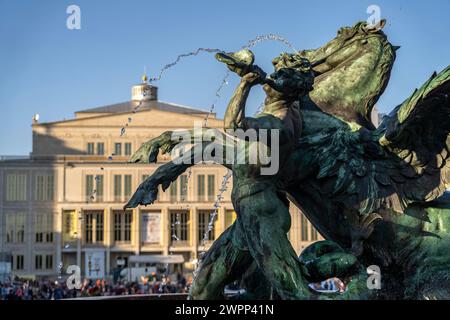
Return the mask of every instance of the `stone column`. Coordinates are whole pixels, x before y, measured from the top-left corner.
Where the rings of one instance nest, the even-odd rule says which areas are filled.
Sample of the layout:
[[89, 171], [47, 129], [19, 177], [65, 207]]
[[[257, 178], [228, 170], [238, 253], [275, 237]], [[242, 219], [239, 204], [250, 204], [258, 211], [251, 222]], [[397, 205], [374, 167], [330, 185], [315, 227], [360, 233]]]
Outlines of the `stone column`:
[[191, 236], [191, 244], [193, 255], [195, 258], [197, 256], [198, 246], [201, 240], [201, 239], [198, 238], [198, 208], [195, 206], [190, 209], [190, 213], [191, 217], [190, 216], [191, 226], [190, 230]]
[[109, 207], [105, 209], [105, 235], [106, 233], [105, 242], [105, 249], [106, 247], [105, 253], [106, 257], [105, 262], [105, 275], [109, 275], [112, 266], [111, 265], [111, 256], [110, 251], [113, 244], [113, 234], [112, 229], [113, 227], [111, 226], [112, 222], [112, 211], [111, 207]]
[[133, 221], [132, 232], [134, 240], [135, 254], [139, 255], [141, 247], [140, 230], [141, 232], [141, 220], [140, 209], [134, 209], [133, 212]]
[[59, 272], [64, 273], [64, 271], [62, 270], [58, 270], [58, 266], [60, 262], [63, 262], [62, 257], [62, 244], [62, 231], [62, 220], [63, 218], [62, 209], [59, 209], [59, 210], [55, 212], [54, 217], [54, 229], [53, 229], [55, 237], [56, 255], [55, 259], [54, 268], [56, 267], [56, 272], [61, 271]]
[[82, 239], [83, 235], [82, 234], [84, 217], [84, 213], [82, 209], [77, 207], [76, 211], [77, 231], [77, 265], [81, 268], [82, 265], [81, 260], [81, 255]]
[[169, 211], [167, 207], [166, 207], [161, 210], [161, 217], [162, 235], [162, 239], [163, 255], [168, 255], [169, 253], [170, 239], [171, 236], [170, 231], [170, 220]]

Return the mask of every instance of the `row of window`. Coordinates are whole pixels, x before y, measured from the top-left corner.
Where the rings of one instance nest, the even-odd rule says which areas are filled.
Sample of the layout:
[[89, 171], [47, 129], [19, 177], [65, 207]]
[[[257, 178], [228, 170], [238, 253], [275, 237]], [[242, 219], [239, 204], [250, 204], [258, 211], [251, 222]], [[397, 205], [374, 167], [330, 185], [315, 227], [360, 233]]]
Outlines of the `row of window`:
[[[90, 155], [97, 155], [101, 156], [105, 155], [105, 144], [102, 142], [98, 142], [96, 143], [92, 142], [88, 142], [87, 145], [87, 154]], [[124, 143], [115, 143], [114, 146], [114, 151], [113, 155], [118, 156], [123, 156], [121, 155], [130, 156], [132, 153], [132, 144], [128, 142]]]
[[[14, 213], [7, 213], [5, 217], [5, 243], [25, 243], [26, 217], [26, 213], [22, 212], [16, 212]], [[42, 213], [35, 216], [34, 227], [34, 241], [37, 243], [53, 243], [53, 215], [51, 214]]]
[[[6, 177], [6, 201], [27, 201], [27, 174], [8, 174]], [[54, 179], [54, 175], [40, 175], [36, 176], [35, 185], [35, 201], [53, 201], [55, 188]], [[215, 174], [205, 175], [201, 174], [197, 176], [197, 197], [198, 201], [215, 201]], [[87, 200], [103, 201], [104, 189], [104, 175], [86, 175], [85, 193]], [[114, 201], [122, 201], [126, 198], [130, 197], [132, 192], [132, 175], [113, 175], [114, 193]], [[181, 175], [178, 180], [172, 183], [169, 190], [170, 200], [172, 203], [186, 200], [187, 194], [187, 175]], [[146, 179], [149, 175], [142, 175], [142, 181]]]
[[53, 268], [53, 255], [35, 255], [35, 270], [52, 270]]
[[[6, 201], [26, 201], [28, 197], [27, 196], [27, 174], [6, 174]], [[54, 201], [54, 189], [55, 191], [54, 177], [51, 173], [46, 175], [37, 175], [35, 180], [34, 199], [37, 201]]]
[[[38, 254], [34, 256], [35, 260], [35, 267], [34, 265], [35, 270], [52, 270], [53, 268], [53, 255], [49, 254], [44, 255], [40, 254]], [[24, 270], [24, 255], [13, 255], [11, 259], [11, 265], [13, 269], [17, 271]]]
[[[143, 212], [141, 216], [141, 223], [140, 238], [142, 243], [151, 244], [160, 244], [162, 240], [161, 238], [162, 224], [160, 212], [154, 211], [150, 212]], [[84, 227], [83, 232], [84, 238], [84, 242], [88, 244], [99, 244], [103, 243], [105, 230], [104, 225], [104, 212], [84, 212]], [[189, 211], [170, 211], [170, 220], [171, 243], [175, 245], [186, 244], [190, 238], [190, 229], [189, 227], [191, 223]], [[121, 211], [113, 211], [113, 239], [116, 244], [130, 244], [132, 240], [133, 213], [130, 211]], [[211, 223], [211, 218], [212, 210], [199, 210], [197, 218], [197, 223], [198, 237], [199, 241], [205, 240], [210, 241], [214, 240], [216, 236], [214, 225], [215, 220]], [[69, 211], [64, 214], [63, 227], [64, 225], [63, 238], [65, 242], [71, 242], [76, 240], [77, 228], [76, 223], [75, 212]], [[231, 210], [226, 211], [225, 223], [227, 228], [235, 220], [235, 213]]]
[[[8, 174], [6, 177], [6, 201], [27, 201], [27, 174]], [[37, 175], [35, 182], [35, 201], [53, 201], [55, 187], [53, 175]], [[197, 197], [198, 201], [215, 201], [215, 174], [205, 175], [201, 174], [197, 176]], [[87, 200], [103, 201], [104, 189], [104, 175], [86, 175], [85, 193]], [[113, 175], [114, 193], [114, 201], [122, 201], [126, 198], [130, 197], [132, 192], [132, 175]], [[171, 184], [169, 193], [171, 202], [184, 201], [187, 196], [187, 176], [182, 174], [179, 179]], [[149, 175], [142, 175], [142, 181], [146, 179]]]
[[[26, 213], [22, 212], [7, 213], [5, 217], [5, 239], [6, 243], [25, 243], [26, 217]], [[103, 212], [85, 213], [85, 243], [92, 243], [103, 242], [104, 238], [104, 223]], [[114, 231], [114, 242], [130, 242], [133, 219], [133, 215], [131, 211], [114, 211], [113, 215]], [[34, 241], [37, 243], [52, 243], [54, 240], [53, 225], [53, 215], [50, 213], [40, 213], [35, 216], [34, 225]], [[179, 212], [171, 212], [170, 221], [172, 230], [174, 233], [174, 240], [187, 241], [188, 237], [189, 212], [185, 211]], [[159, 242], [161, 239], [153, 241], [148, 239], [155, 239], [155, 235], [150, 234], [161, 230], [161, 222], [158, 214], [153, 214], [151, 217], [144, 214], [142, 220], [142, 232], [143, 242]], [[301, 241], [318, 241], [318, 232], [302, 213], [300, 235]], [[71, 241], [71, 237], [76, 240], [76, 217], [73, 215], [66, 215], [63, 222], [64, 234], [69, 236], [63, 241]], [[209, 220], [210, 210], [198, 211], [198, 221], [199, 239], [203, 239], [205, 233], [208, 228]], [[228, 211], [225, 220], [225, 225], [228, 226], [233, 222], [232, 217]], [[215, 239], [214, 230], [210, 230], [209, 235], [210, 240]]]
[[[206, 201], [210, 202], [214, 201], [216, 196], [215, 175], [211, 174], [208, 175], [201, 174], [197, 175], [196, 186], [197, 190], [196, 197], [198, 201]], [[85, 194], [87, 200], [89, 201], [104, 202], [104, 175], [86, 175]], [[113, 191], [114, 201], [120, 202], [128, 199], [131, 195], [133, 190], [132, 181], [132, 175], [113, 175]], [[178, 179], [171, 184], [169, 188], [169, 199], [171, 203], [179, 202], [183, 202], [187, 200], [187, 189], [188, 185], [187, 175], [181, 175]], [[149, 175], [143, 175], [140, 181], [144, 181]], [[157, 201], [160, 200], [161, 189], [158, 193]]]
[[[87, 201], [93, 201], [102, 202], [104, 193], [104, 175], [86, 175], [85, 194]], [[126, 198], [131, 197], [132, 185], [132, 175], [113, 175], [114, 201], [122, 201]]]

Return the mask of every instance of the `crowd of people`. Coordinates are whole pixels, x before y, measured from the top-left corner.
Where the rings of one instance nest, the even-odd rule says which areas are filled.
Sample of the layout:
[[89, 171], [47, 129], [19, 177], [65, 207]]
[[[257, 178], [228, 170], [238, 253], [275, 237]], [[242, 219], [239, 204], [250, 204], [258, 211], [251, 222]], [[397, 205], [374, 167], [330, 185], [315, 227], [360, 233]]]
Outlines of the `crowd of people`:
[[172, 277], [161, 274], [152, 273], [151, 275], [145, 277], [141, 277], [140, 281], [131, 281], [123, 280], [111, 281], [103, 279], [92, 280], [85, 278], [80, 289], [69, 289], [66, 283], [63, 279], [53, 280], [33, 280], [16, 278], [2, 282], [0, 282], [0, 300], [55, 300], [84, 297], [107, 296], [133, 295], [150, 294], [161, 294], [188, 293], [192, 281], [192, 277], [186, 277], [179, 273]]

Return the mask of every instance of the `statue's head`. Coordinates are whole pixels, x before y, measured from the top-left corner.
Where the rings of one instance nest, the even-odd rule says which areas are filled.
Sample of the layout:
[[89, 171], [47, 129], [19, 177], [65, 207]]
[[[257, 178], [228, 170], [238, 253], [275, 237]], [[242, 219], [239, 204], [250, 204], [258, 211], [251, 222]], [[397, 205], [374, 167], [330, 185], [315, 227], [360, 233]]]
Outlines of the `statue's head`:
[[376, 26], [372, 26], [364, 22], [357, 22], [353, 27], [344, 27], [339, 29], [336, 37], [318, 49], [300, 51], [293, 54], [283, 53], [272, 61], [276, 69], [293, 66], [304, 57], [310, 61], [314, 74], [314, 89], [309, 95], [312, 102], [323, 111], [336, 115], [347, 121], [352, 121], [364, 126], [371, 127], [370, 117], [372, 109], [379, 97], [383, 92], [387, 85], [394, 60], [396, 47], [391, 45], [382, 30], [385, 24], [385, 19]]
[[314, 76], [311, 65], [307, 59], [303, 58], [297, 59], [293, 59], [291, 55], [287, 54], [283, 54], [279, 56], [280, 60], [275, 66], [275, 72], [270, 75], [266, 80], [266, 83], [263, 88], [267, 95], [271, 97], [277, 97], [281, 99], [291, 100], [295, 100], [307, 94], [313, 89]]
[[386, 22], [385, 20], [381, 20], [378, 25], [373, 26], [364, 21], [357, 22], [353, 27], [341, 27], [338, 31], [336, 37], [318, 49], [312, 50], [307, 50], [299, 51], [297, 55], [309, 59], [314, 69], [318, 73], [323, 73], [337, 66], [359, 52], [364, 50], [367, 46], [375, 46], [388, 44], [387, 38], [382, 30]]

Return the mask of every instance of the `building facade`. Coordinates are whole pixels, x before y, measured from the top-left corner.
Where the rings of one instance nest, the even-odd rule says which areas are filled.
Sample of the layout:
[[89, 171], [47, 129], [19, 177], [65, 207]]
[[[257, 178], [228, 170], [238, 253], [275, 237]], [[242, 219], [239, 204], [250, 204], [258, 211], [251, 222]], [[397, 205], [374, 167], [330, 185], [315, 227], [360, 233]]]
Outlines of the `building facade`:
[[[5, 159], [0, 160], [0, 253], [11, 258], [13, 275], [33, 277], [54, 277], [64, 272], [69, 265], [79, 265], [84, 275], [95, 277], [106, 277], [119, 265], [126, 265], [130, 256], [160, 255], [181, 257], [181, 267], [188, 271], [193, 269], [200, 253], [206, 250], [211, 244], [236, 218], [230, 200], [231, 178], [221, 201], [212, 230], [208, 228], [211, 214], [214, 210], [217, 196], [227, 170], [220, 165], [208, 164], [196, 165], [183, 175], [164, 192], [160, 192], [158, 199], [153, 205], [132, 210], [123, 210], [123, 206], [141, 182], [161, 164], [170, 159], [166, 156], [161, 156], [156, 164], [127, 163], [127, 159], [141, 144], [165, 131], [193, 127], [196, 122], [203, 122], [208, 112], [157, 100], [157, 87], [143, 83], [132, 88], [132, 99], [128, 102], [76, 112], [73, 119], [48, 123], [34, 123], [32, 127], [33, 148], [29, 158]], [[292, 206], [292, 226], [289, 237], [297, 253], [321, 237], [302, 214]], [[219, 129], [223, 128], [223, 121], [212, 114], [208, 116], [208, 126]]]

